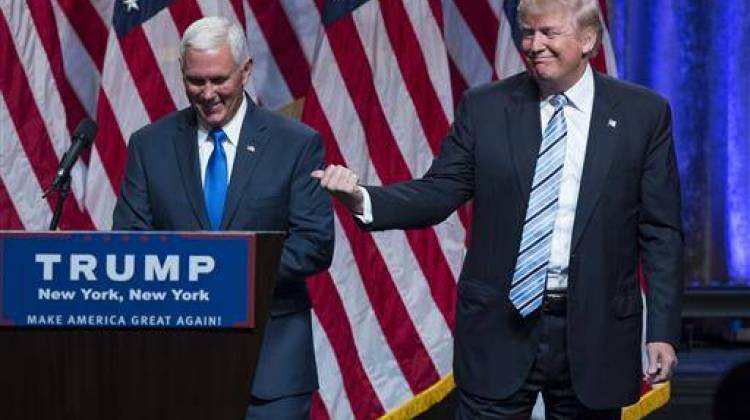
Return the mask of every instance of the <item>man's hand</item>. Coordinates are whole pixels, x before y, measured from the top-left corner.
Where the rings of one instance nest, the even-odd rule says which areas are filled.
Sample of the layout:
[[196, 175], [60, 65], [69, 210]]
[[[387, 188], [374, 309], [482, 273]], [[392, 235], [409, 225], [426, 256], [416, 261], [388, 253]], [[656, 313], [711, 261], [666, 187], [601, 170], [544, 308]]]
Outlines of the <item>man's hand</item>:
[[316, 170], [311, 173], [312, 177], [320, 179], [321, 186], [325, 189], [335, 198], [347, 207], [352, 213], [361, 215], [363, 212], [363, 204], [364, 200], [363, 195], [358, 184], [358, 177], [351, 169], [338, 165], [330, 165], [324, 170]]
[[663, 342], [647, 343], [648, 365], [644, 374], [644, 380], [651, 384], [663, 382], [671, 378], [674, 368], [677, 364], [677, 358], [674, 349], [671, 344]]

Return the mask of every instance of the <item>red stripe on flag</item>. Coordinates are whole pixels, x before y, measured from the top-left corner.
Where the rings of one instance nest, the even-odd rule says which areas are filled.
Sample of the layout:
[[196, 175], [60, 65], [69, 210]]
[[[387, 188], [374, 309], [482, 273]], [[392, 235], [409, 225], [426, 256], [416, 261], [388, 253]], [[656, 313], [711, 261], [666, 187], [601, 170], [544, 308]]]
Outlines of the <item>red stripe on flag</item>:
[[[390, 273], [371, 235], [358, 229], [352, 220], [351, 214], [336, 205], [336, 210], [352, 250], [353, 257], [360, 270], [362, 281], [374, 312], [383, 331], [385, 337], [404, 376], [415, 394], [440, 379], [436, 369], [419, 336], [407, 310], [395, 286]], [[312, 91], [307, 97], [302, 120], [318, 130], [325, 140], [327, 162], [345, 163], [330, 126], [322, 111], [316, 95]]]
[[58, 0], [58, 3], [65, 14], [71, 26], [75, 31], [100, 72], [102, 71], [107, 47], [107, 40], [108, 28], [111, 22], [104, 23], [99, 14], [90, 1], [70, 0]]
[[453, 59], [449, 55], [448, 59], [449, 65], [449, 71], [451, 80], [451, 84], [453, 95], [454, 109], [457, 107], [463, 94], [468, 87], [468, 84], [459, 70]]
[[176, 108], [148, 40], [142, 27], [138, 26], [133, 28], [124, 36], [119, 39], [124, 59], [130, 71], [137, 90], [151, 121], [155, 120], [175, 110]]
[[444, 17], [442, 7], [441, 0], [428, 0], [428, 2], [433, 14], [433, 18], [434, 18], [440, 30], [441, 36], [445, 35], [444, 34]]
[[597, 70], [601, 72], [606, 74], [607, 72], [605, 53], [602, 46], [600, 44], [597, 55], [589, 60], [592, 66]]
[[466, 233], [464, 243], [467, 247], [470, 243], [471, 236], [473, 207], [473, 201], [469, 201], [458, 209], [458, 215], [461, 222], [464, 228]]
[[494, 64], [494, 59], [497, 41], [497, 37], [499, 26], [498, 18], [495, 13], [490, 7], [487, 1], [479, 1], [475, 0], [469, 1], [453, 0], [456, 7], [464, 18], [464, 20], [474, 36], [490, 65]]
[[263, 0], [249, 0], [249, 4], [272, 54], [284, 79], [294, 98], [299, 98], [307, 94], [310, 83], [310, 67], [294, 30], [280, 2]]
[[23, 230], [24, 227], [1, 178], [0, 180], [0, 229], [5, 230]]
[[[327, 28], [329, 42], [341, 69], [341, 73], [365, 132], [365, 136], [372, 161], [384, 185], [413, 178], [402, 156], [380, 104], [374, 84], [374, 79], [352, 17], [349, 15]], [[433, 298], [449, 326], [453, 327], [454, 319], [455, 283], [446, 259], [443, 255], [435, 231], [430, 228], [404, 231], [409, 243], [433, 294]]]
[[231, 0], [231, 4], [234, 10], [238, 20], [243, 29], [247, 32], [246, 19], [245, 10], [243, 4], [244, 4], [243, 0]]
[[[590, 62], [594, 68], [603, 73], [607, 74], [607, 64], [606, 55], [603, 46], [603, 38], [602, 43], [598, 48], [596, 56], [591, 59]], [[600, 9], [602, 14], [603, 20], [602, 24], [604, 25], [603, 31], [607, 31], [608, 22], [607, 11], [607, 0], [599, 0]]]
[[124, 171], [126, 152], [126, 144], [121, 132], [110, 103], [103, 89], [100, 89], [98, 100], [97, 119], [99, 126], [99, 130], [94, 144], [99, 154], [104, 169], [107, 175], [108, 180], [111, 184], [113, 191], [117, 194], [119, 190]]
[[[35, 101], [27, 78], [19, 56], [12, 39], [10, 29], [4, 14], [0, 22], [0, 50], [5, 52], [4, 59], [0, 61], [0, 89], [6, 101], [10, 116], [15, 126], [20, 142], [29, 161], [40, 186], [44, 189], [51, 183], [57, 168], [58, 160], [40, 112]], [[93, 229], [94, 225], [87, 214], [80, 211], [75, 200], [71, 199], [65, 202], [60, 227], [66, 229], [74, 228], [79, 229]], [[52, 194], [47, 199], [50, 209], [54, 207], [56, 195]]]
[[[315, 311], [318, 319], [330, 342], [339, 367], [344, 388], [350, 399], [350, 404], [355, 417], [359, 419], [365, 419], [374, 418], [385, 413], [360, 360], [352, 332], [352, 327], [346, 314], [341, 298], [329, 273], [325, 272], [308, 279], [311, 300], [315, 308], [326, 308], [322, 311]], [[344, 214], [343, 217], [351, 218], [351, 214]]]
[[311, 420], [330, 420], [330, 416], [328, 415], [327, 410], [320, 396], [320, 392], [316, 392], [313, 394], [312, 401], [310, 417]]
[[358, 229], [348, 211], [344, 209], [337, 202], [336, 210], [352, 249], [357, 266], [360, 267], [363, 282], [372, 306], [385, 335], [388, 343], [413, 393], [417, 394], [440, 379], [435, 366], [422, 341], [400, 296], [385, 262], [382, 258], [371, 235]]
[[73, 132], [78, 123], [87, 115], [86, 111], [77, 95], [76, 95], [65, 74], [64, 69], [61, 46], [54, 14], [51, 3], [43, 2], [35, 2], [33, 7], [29, 6], [28, 9], [32, 16], [36, 29], [48, 58], [53, 76], [65, 109], [66, 124], [68, 128], [69, 132]]
[[605, 27], [604, 30], [608, 30], [607, 29], [609, 25], [608, 12], [608, 0], [599, 0], [600, 9], [603, 17]]
[[387, 32], [402, 75], [414, 105], [421, 125], [434, 155], [439, 152], [441, 141], [449, 126], [449, 122], [442, 108], [436, 91], [431, 82], [426, 61], [407, 13], [402, 2], [381, 2], [381, 8]]
[[190, 24], [202, 17], [202, 12], [195, 0], [183, 0], [183, 1], [172, 3], [169, 7], [169, 11], [181, 37]]
[[431, 291], [432, 296], [451, 331], [454, 331], [455, 323], [456, 281], [438, 243], [437, 235], [433, 229], [428, 228], [417, 230], [405, 230], [406, 235], [411, 246], [415, 251], [415, 255], [424, 274]]
[[320, 14], [322, 15], [324, 9], [325, 3], [326, 0], [314, 0], [316, 6]]

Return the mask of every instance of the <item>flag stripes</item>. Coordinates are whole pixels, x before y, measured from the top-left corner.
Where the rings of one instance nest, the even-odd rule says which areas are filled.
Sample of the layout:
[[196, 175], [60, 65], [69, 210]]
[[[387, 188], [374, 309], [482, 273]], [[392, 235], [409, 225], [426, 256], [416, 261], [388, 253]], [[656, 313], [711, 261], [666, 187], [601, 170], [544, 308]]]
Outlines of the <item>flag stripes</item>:
[[[59, 0], [52, 3], [58, 5], [62, 10], [71, 28], [74, 28], [83, 45], [99, 71], [103, 69], [105, 55], [107, 50], [107, 34], [111, 18], [112, 10], [105, 10], [101, 12], [107, 17], [104, 21], [92, 2], [73, 0]], [[99, 2], [102, 3], [115, 3], [113, 2]]]
[[73, 132], [78, 122], [86, 116], [86, 111], [74, 91], [65, 74], [60, 41], [58, 36], [56, 20], [55, 21], [54, 12], [50, 3], [42, 3], [36, 7], [28, 9], [39, 37], [41, 45], [44, 50], [50, 65], [50, 70], [62, 101], [65, 105], [65, 112], [66, 124], [69, 132]]
[[[164, 32], [171, 32], [170, 34], [172, 38], [177, 38], [178, 42], [180, 37], [191, 23], [196, 20], [201, 18], [204, 14], [200, 7], [195, 0], [183, 0], [179, 2], [174, 2], [168, 7], [169, 15], [175, 26], [176, 32], [170, 31], [161, 31]], [[157, 17], [160, 15], [166, 18], [162, 20], [166, 25], [168, 21], [163, 13], [163, 12], [154, 17]], [[179, 44], [177, 43], [164, 46], [168, 48], [175, 48]], [[158, 32], [160, 27], [156, 24], [154, 30]], [[148, 22], [155, 22], [151, 19], [145, 23], [149, 26]]]
[[142, 92], [150, 92], [150, 95], [140, 97], [146, 110], [150, 121], [152, 121], [177, 109], [172, 99], [170, 92], [163, 77], [154, 74], [155, 70], [159, 72], [159, 67], [142, 26], [137, 26], [120, 39], [120, 46], [124, 60], [128, 67], [135, 86], [135, 91]]
[[[14, 230], [23, 230], [24, 226], [18, 214], [15, 212], [14, 205], [3, 182], [0, 182], [0, 223], [5, 229]], [[4, 173], [4, 168], [0, 168]], [[33, 221], [28, 222], [33, 224]]]
[[494, 63], [495, 49], [495, 45], [497, 41], [498, 27], [498, 16], [492, 9], [488, 2], [480, 1], [471, 2], [461, 1], [455, 1], [455, 5], [459, 12], [463, 17], [468, 27], [476, 41], [479, 48], [483, 53], [486, 60], [490, 63]]
[[[352, 227], [351, 218], [344, 209], [337, 205], [335, 222], [337, 238], [332, 265], [329, 271], [332, 278], [337, 279], [337, 289], [342, 298], [342, 304], [350, 308], [345, 313], [347, 317], [341, 317], [341, 311], [329, 314], [322, 310], [315, 311], [321, 319], [332, 315], [331, 321], [336, 323], [341, 329], [351, 329], [356, 346], [336, 348], [335, 344], [341, 337], [333, 337], [335, 329], [325, 328], [334, 346], [333, 351], [340, 350], [346, 352], [356, 347], [361, 356], [363, 367], [378, 397], [379, 404], [398, 404], [391, 395], [412, 395], [410, 387], [401, 373], [396, 358], [388, 345], [386, 336], [382, 330], [388, 326], [379, 322], [383, 311], [369, 310], [362, 302], [369, 302], [368, 288], [378, 291], [378, 281], [388, 282], [387, 273], [383, 268], [384, 264], [378, 260], [366, 264], [370, 272], [379, 267], [384, 276], [366, 284], [362, 272], [363, 266], [357, 263], [363, 259], [378, 258], [373, 246], [361, 241], [353, 241], [349, 238], [359, 239], [366, 235]], [[305, 118], [320, 118], [319, 130], [325, 139], [333, 139], [333, 133], [322, 113], [322, 109], [315, 93], [308, 95], [305, 111]], [[326, 275], [321, 275], [309, 280], [311, 297], [316, 307], [324, 308], [325, 302], [318, 301], [317, 286], [318, 278]], [[321, 377], [321, 395], [335, 394], [340, 386], [334, 382], [325, 383]], [[327, 146], [328, 158], [340, 162], [342, 158], [335, 142]], [[356, 399], [359, 394], [353, 393], [351, 398]], [[354, 377], [347, 380], [358, 380]]]
[[280, 2], [271, 2], [263, 0], [250, 0], [250, 6], [269, 47], [269, 51], [273, 56], [282, 74], [291, 94], [295, 99], [304, 96], [309, 88], [310, 70], [297, 37]]

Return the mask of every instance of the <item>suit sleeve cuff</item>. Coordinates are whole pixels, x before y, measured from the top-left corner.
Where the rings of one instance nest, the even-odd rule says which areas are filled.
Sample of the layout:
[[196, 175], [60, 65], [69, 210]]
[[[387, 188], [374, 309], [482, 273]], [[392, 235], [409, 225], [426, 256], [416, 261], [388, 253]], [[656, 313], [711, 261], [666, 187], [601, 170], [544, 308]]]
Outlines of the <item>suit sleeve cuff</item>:
[[372, 223], [374, 219], [373, 220], [371, 200], [368, 192], [365, 188], [360, 186], [359, 188], [363, 196], [363, 213], [360, 215], [355, 214], [354, 216], [363, 224], [367, 225]]

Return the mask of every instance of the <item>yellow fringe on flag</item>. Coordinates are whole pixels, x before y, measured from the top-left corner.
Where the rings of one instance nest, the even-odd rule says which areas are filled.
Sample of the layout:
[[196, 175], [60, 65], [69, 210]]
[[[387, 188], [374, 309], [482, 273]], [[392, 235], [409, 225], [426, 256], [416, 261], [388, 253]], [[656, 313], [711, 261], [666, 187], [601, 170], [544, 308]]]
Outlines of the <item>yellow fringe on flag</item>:
[[387, 413], [379, 418], [382, 420], [394, 420], [411, 419], [423, 413], [446, 397], [455, 387], [455, 385], [452, 372], [419, 394], [399, 407]]
[[621, 419], [624, 420], [639, 420], [666, 404], [670, 398], [670, 382], [653, 385], [652, 389], [642, 396], [638, 402], [630, 406], [623, 408]]
[[[455, 387], [455, 385], [452, 372], [445, 377], [399, 407], [383, 415], [379, 420], [396, 420], [411, 419], [425, 412], [430, 408], [445, 398]], [[650, 391], [640, 397], [638, 402], [622, 409], [621, 420], [640, 420], [657, 409], [665, 405], [670, 400], [670, 382], [654, 385]]]
[[299, 120], [302, 114], [305, 102], [305, 98], [303, 97], [296, 100], [285, 105], [279, 109], [279, 113], [280, 112], [291, 118]]

